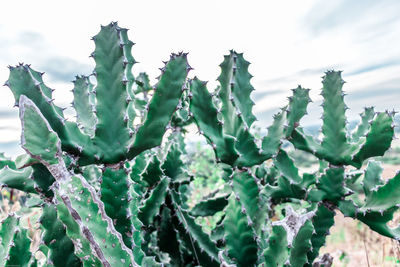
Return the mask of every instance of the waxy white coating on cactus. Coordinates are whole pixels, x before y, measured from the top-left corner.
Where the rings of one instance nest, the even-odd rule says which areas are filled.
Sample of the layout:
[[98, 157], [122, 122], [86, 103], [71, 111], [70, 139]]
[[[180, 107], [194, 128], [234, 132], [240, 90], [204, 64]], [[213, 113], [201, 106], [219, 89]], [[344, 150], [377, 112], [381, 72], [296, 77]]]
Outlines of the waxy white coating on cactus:
[[300, 229], [304, 224], [305, 222], [315, 216], [315, 211], [308, 212], [304, 214], [299, 214], [295, 212], [291, 206], [287, 206], [285, 210], [286, 211], [286, 215], [284, 219], [279, 221], [275, 222], [272, 223], [273, 226], [281, 226], [286, 230], [287, 234], [287, 240], [288, 246], [292, 246], [293, 241]]

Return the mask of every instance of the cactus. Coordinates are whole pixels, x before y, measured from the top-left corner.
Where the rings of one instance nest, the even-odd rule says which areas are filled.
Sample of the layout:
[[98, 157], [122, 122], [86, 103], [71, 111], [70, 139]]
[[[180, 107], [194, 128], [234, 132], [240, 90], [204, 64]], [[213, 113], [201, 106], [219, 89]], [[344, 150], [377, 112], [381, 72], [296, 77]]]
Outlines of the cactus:
[[306, 135], [300, 127], [292, 132], [290, 140], [296, 148], [309, 152], [313, 154], [322, 160], [328, 161], [330, 164], [338, 166], [345, 165], [351, 165], [359, 169], [363, 162], [370, 157], [381, 156], [389, 148], [394, 135], [393, 114], [388, 112], [378, 113], [375, 114], [371, 108], [367, 108], [361, 115], [361, 122], [356, 131], [351, 134], [346, 132], [346, 121], [345, 112], [347, 108], [344, 102], [344, 95], [342, 88], [344, 82], [341, 77], [341, 72], [333, 71], [328, 71], [323, 78], [323, 82], [322, 95], [324, 99], [323, 104], [323, 123], [322, 130], [323, 138], [321, 143]]
[[[2, 164], [10, 167], [1, 168], [0, 179], [2, 185], [39, 195], [47, 202], [42, 206], [43, 214], [40, 220], [43, 233], [43, 245], [48, 263], [58, 266], [137, 266], [141, 264], [152, 266], [156, 263], [154, 259], [145, 255], [142, 249], [147, 245], [143, 239], [142, 224], [139, 218], [141, 198], [134, 180], [130, 178], [136, 167], [124, 162], [134, 158], [143, 152], [159, 145], [174, 112], [180, 109], [181, 95], [185, 90], [187, 73], [191, 69], [184, 53], [172, 54], [170, 60], [166, 62], [156, 85], [151, 87], [145, 74], [140, 74], [137, 81], [130, 71], [135, 61], [130, 52], [133, 43], [128, 40], [126, 29], [120, 28], [115, 22], [101, 28], [100, 33], [93, 38], [96, 47], [92, 56], [97, 64], [92, 75], [96, 82], [94, 86], [88, 76], [77, 76], [74, 82], [74, 100], [72, 104], [76, 111], [76, 123], [65, 120], [62, 109], [53, 104], [51, 89], [44, 85], [41, 73], [35, 71], [28, 65], [21, 64], [15, 67], [10, 67], [10, 76], [6, 84], [12, 91], [19, 109], [22, 126], [21, 146], [29, 153], [16, 159], [18, 167], [10, 160], [2, 160]], [[157, 183], [163, 178], [154, 179], [158, 169], [162, 175], [160, 162], [155, 161], [144, 169], [144, 173], [139, 173], [140, 179], [144, 184], [143, 191]], [[96, 164], [103, 169], [100, 177], [91, 164]], [[139, 113], [142, 122], [137, 125], [132, 122]], [[147, 92], [154, 89], [153, 97], [149, 99]], [[136, 95], [143, 93], [145, 98]]]
[[40, 221], [43, 231], [42, 239], [44, 244], [49, 249], [47, 257], [47, 263], [56, 266], [80, 266], [81, 264], [80, 260], [74, 253], [74, 245], [70, 238], [69, 239], [64, 228], [64, 225], [57, 216], [57, 211], [56, 207], [52, 205], [44, 204], [43, 211]]
[[[42, 243], [39, 248], [45, 256], [45, 262], [39, 262], [29, 250], [30, 242], [27, 230], [20, 226], [18, 216], [11, 214], [0, 224], [0, 260], [2, 265], [45, 266], [313, 266], [333, 224], [336, 210], [362, 222], [381, 235], [400, 240], [400, 228], [390, 228], [388, 223], [400, 206], [400, 200], [396, 190], [400, 184], [400, 174], [385, 182], [381, 179], [382, 167], [376, 162], [370, 160], [365, 171], [358, 170], [368, 158], [382, 155], [390, 146], [393, 135], [393, 112], [376, 113], [372, 108], [366, 108], [357, 129], [351, 133], [347, 131], [341, 72], [327, 71], [323, 79], [323, 121], [321, 142], [305, 134], [299, 122], [307, 112], [310, 91], [300, 86], [294, 89], [287, 105], [276, 114], [266, 136], [258, 138], [252, 127], [256, 118], [253, 113], [250, 95], [254, 89], [250, 82], [249, 64], [242, 55], [231, 50], [220, 66], [219, 86], [213, 94], [209, 93], [206, 83], [197, 78], [186, 79], [190, 68], [186, 53], [173, 54], [165, 65], [156, 85], [151, 86], [147, 74], [141, 73], [136, 77], [130, 72], [136, 62], [131, 53], [133, 43], [128, 40], [127, 30], [111, 22], [94, 37], [95, 50], [91, 55], [97, 64], [91, 76], [76, 76], [73, 92], [76, 122], [66, 121], [61, 108], [53, 104], [52, 89], [43, 84], [42, 74], [23, 64], [10, 68], [10, 76], [6, 84], [12, 91], [19, 109], [22, 128], [21, 145], [27, 154], [19, 156], [15, 162], [0, 155], [0, 186], [39, 196], [41, 200], [27, 206], [41, 207], [40, 227]], [[192, 195], [193, 176], [188, 172], [185, 136], [193, 122], [213, 149], [217, 162], [223, 170], [224, 190], [219, 188], [193, 204]], [[315, 155], [320, 161], [320, 170], [315, 173], [302, 173], [285, 147], [289, 141], [296, 148]], [[219, 216], [214, 230], [208, 231], [198, 224], [198, 217]], [[278, 205], [282, 210], [281, 220], [272, 220], [278, 213]], [[349, 170], [345, 166], [354, 166], [357, 170]]]
[[[185, 80], [190, 67], [184, 53], [172, 54], [170, 59], [163, 68], [153, 96], [148, 104], [146, 117], [141, 125], [132, 125], [132, 117], [131, 108], [129, 103], [135, 100], [133, 91], [134, 78], [131, 73], [131, 68], [136, 62], [131, 54], [132, 42], [128, 40], [127, 29], [120, 28], [115, 22], [102, 27], [101, 31], [93, 38], [96, 47], [92, 55], [96, 64], [94, 75], [98, 83], [94, 88], [88, 78], [80, 76], [75, 80], [74, 97], [73, 105], [77, 112], [77, 123], [66, 121], [60, 108], [53, 103], [52, 96], [52, 90], [43, 83], [42, 73], [35, 71], [28, 65], [21, 64], [15, 67], [10, 67], [10, 76], [6, 84], [14, 94], [17, 106], [21, 95], [25, 95], [35, 103], [52, 128], [60, 138], [63, 151], [79, 157], [78, 161], [79, 165], [100, 164], [110, 164], [132, 159], [143, 151], [159, 145], [169, 121], [178, 104], [182, 92], [185, 88]], [[79, 129], [78, 125], [82, 128], [83, 132]]]
[[216, 246], [206, 233], [204, 233], [200, 226], [196, 224], [194, 218], [190, 213], [186, 204], [186, 200], [188, 193], [187, 183], [190, 182], [190, 178], [180, 157], [185, 150], [182, 140], [182, 133], [178, 131], [173, 133], [169, 138], [170, 143], [163, 161], [160, 166], [162, 171], [162, 178], [154, 188], [150, 190], [148, 198], [143, 202], [143, 206], [140, 209], [139, 217], [146, 228], [147, 234], [153, 230], [151, 225], [160, 225], [161, 229], [156, 232], [159, 239], [158, 243], [160, 250], [170, 255], [172, 265], [181, 265], [193, 262], [205, 266], [218, 266], [218, 250]]
[[[206, 138], [213, 148], [217, 157], [217, 160], [230, 165], [240, 167], [249, 167], [257, 165], [274, 156], [277, 152], [281, 144], [281, 140], [297, 127], [300, 119], [305, 115], [307, 105], [310, 101], [308, 94], [309, 90], [299, 87], [293, 90], [293, 97], [289, 98], [289, 105], [282, 109], [282, 111], [274, 116], [274, 122], [268, 129], [268, 135], [260, 140], [261, 146], [256, 145], [258, 142], [250, 132], [250, 128], [255, 120], [255, 116], [252, 113], [253, 102], [250, 98], [250, 94], [254, 89], [250, 83], [251, 75], [248, 71], [249, 62], [244, 59], [243, 54], [239, 54], [232, 50], [229, 55], [225, 56], [221, 68], [221, 73], [218, 79], [220, 86], [219, 92], [214, 93], [219, 96], [214, 102], [212, 95], [207, 92], [206, 83], [196, 78], [191, 81], [190, 85], [191, 95], [190, 108], [194, 116], [194, 120], [199, 128], [199, 132], [204, 134]], [[213, 103], [216, 102], [217, 106]]]
[[[311, 101], [308, 95], [309, 90], [299, 87], [293, 90], [293, 96], [289, 98], [289, 104], [276, 115], [266, 137], [259, 142], [250, 134], [249, 129], [254, 121], [251, 109], [250, 93], [253, 89], [249, 83], [250, 76], [243, 55], [232, 51], [221, 64], [220, 87], [216, 101], [209, 93], [205, 83], [195, 78], [190, 83], [191, 96], [190, 107], [200, 133], [204, 135], [214, 150], [217, 160], [232, 167], [230, 179], [232, 194], [228, 200], [211, 198], [196, 204], [191, 213], [198, 216], [212, 215], [216, 211], [224, 211], [225, 218], [222, 224], [224, 235], [217, 236], [225, 245], [224, 261], [241, 266], [252, 266], [258, 264], [269, 266], [310, 266], [317, 257], [319, 249], [325, 242], [326, 235], [333, 224], [334, 210], [339, 209], [346, 215], [360, 220], [379, 233], [392, 238], [398, 239], [397, 229], [388, 228], [387, 223], [392, 217], [398, 201], [393, 190], [397, 181], [397, 176], [378, 189], [374, 187], [381, 184], [378, 173], [367, 170], [364, 176], [364, 190], [375, 189], [374, 198], [368, 199], [366, 203], [354, 202], [357, 196], [351, 188], [358, 188], [360, 172], [346, 172], [344, 166], [349, 164], [359, 169], [366, 159], [382, 155], [388, 149], [393, 138], [393, 114], [388, 112], [377, 113], [371, 108], [366, 108], [361, 118], [361, 123], [353, 133], [346, 133], [345, 105], [343, 100], [341, 72], [328, 71], [323, 79], [323, 138], [321, 143], [306, 135], [299, 125], [299, 121], [307, 112], [307, 104]], [[272, 203], [283, 203], [301, 200], [309, 202], [311, 206], [308, 211], [299, 217], [309, 215], [307, 221], [301, 221], [300, 226], [294, 234], [287, 228], [268, 223], [268, 207], [262, 209], [261, 204], [268, 206], [264, 196]], [[300, 175], [295, 163], [281, 147], [281, 141], [284, 137], [297, 148], [313, 154], [320, 159], [323, 167], [319, 173]], [[266, 170], [257, 165], [272, 157], [273, 166]], [[292, 209], [288, 206], [288, 213], [282, 224], [293, 215]], [[220, 203], [212, 208], [205, 210], [209, 205]], [[289, 237], [286, 243], [282, 241], [283, 236]], [[383, 206], [384, 200], [391, 204]], [[269, 236], [269, 242], [262, 241]], [[377, 221], [373, 218], [382, 218]]]
[[14, 214], [10, 214], [7, 218], [2, 221], [0, 225], [0, 244], [1, 248], [0, 253], [0, 262], [2, 266], [29, 266], [31, 259], [31, 253], [29, 252], [29, 248], [31, 241], [27, 235], [27, 230], [19, 226], [19, 222], [20, 218]]

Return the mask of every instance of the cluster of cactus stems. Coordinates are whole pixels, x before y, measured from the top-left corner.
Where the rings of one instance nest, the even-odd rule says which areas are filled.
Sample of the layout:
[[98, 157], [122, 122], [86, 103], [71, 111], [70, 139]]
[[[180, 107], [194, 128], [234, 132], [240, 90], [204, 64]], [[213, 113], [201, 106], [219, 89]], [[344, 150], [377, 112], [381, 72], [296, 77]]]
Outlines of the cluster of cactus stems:
[[[15, 105], [19, 107], [22, 129], [21, 146], [27, 153], [12, 161], [0, 157], [0, 185], [40, 196], [42, 241], [38, 248], [45, 257], [45, 261], [39, 261], [30, 249], [31, 243], [26, 229], [19, 225], [19, 216], [11, 213], [0, 225], [0, 266], [186, 266], [311, 266], [319, 261], [319, 252], [333, 224], [336, 210], [365, 224], [380, 234], [399, 241], [400, 227], [393, 228], [388, 225], [400, 204], [400, 174], [386, 181], [381, 178], [382, 168], [378, 162], [370, 160], [364, 171], [358, 171], [369, 158], [383, 155], [389, 148], [394, 135], [392, 112], [377, 112], [368, 107], [361, 115], [361, 122], [353, 133], [347, 130], [341, 72], [326, 71], [322, 84], [323, 109], [321, 141], [307, 135], [299, 125], [310, 101], [309, 90], [298, 86], [285, 106], [275, 116], [266, 136], [259, 139], [251, 131], [254, 120], [250, 95], [254, 89], [250, 82], [249, 64], [242, 55], [231, 50], [222, 63], [218, 89], [210, 93], [205, 82], [187, 77], [190, 67], [185, 53], [173, 54], [162, 69], [157, 84], [151, 87], [147, 74], [142, 73], [135, 77], [131, 71], [135, 61], [131, 53], [133, 43], [128, 40], [127, 30], [112, 22], [94, 36], [95, 50], [92, 55], [96, 65], [91, 76], [76, 76], [73, 92], [76, 122], [66, 120], [62, 109], [53, 103], [52, 90], [43, 83], [42, 74], [23, 64], [10, 68], [10, 76], [6, 84], [14, 94]], [[217, 163], [223, 166], [228, 192], [214, 192], [191, 207], [189, 203], [192, 179], [185, 161], [185, 126], [195, 124], [214, 151]], [[283, 146], [284, 142], [291, 142], [295, 148], [312, 154], [320, 160], [320, 172], [302, 174]], [[215, 215], [218, 211], [222, 216], [210, 234], [196, 223], [196, 218]], [[284, 217], [281, 221], [272, 220], [276, 204], [285, 204]]]

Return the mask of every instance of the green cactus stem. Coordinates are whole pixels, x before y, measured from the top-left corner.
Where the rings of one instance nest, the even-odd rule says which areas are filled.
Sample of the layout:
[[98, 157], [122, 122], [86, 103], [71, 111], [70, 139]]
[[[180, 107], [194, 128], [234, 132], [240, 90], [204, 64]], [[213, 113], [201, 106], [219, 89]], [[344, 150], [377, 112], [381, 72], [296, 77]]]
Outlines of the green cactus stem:
[[200, 133], [204, 135], [214, 150], [218, 161], [241, 168], [257, 165], [276, 155], [281, 145], [282, 139], [289, 135], [298, 125], [300, 120], [306, 113], [306, 109], [309, 102], [309, 90], [299, 87], [293, 90], [293, 97], [289, 98], [289, 106], [282, 109], [282, 111], [274, 116], [274, 122], [268, 129], [268, 135], [262, 138], [260, 143], [250, 132], [250, 128], [255, 120], [252, 110], [253, 102], [250, 97], [250, 93], [254, 90], [250, 83], [251, 76], [248, 71], [249, 64], [242, 55], [231, 50], [229, 55], [225, 56], [221, 68], [221, 73], [218, 79], [220, 86], [217, 92], [219, 98], [214, 101], [212, 96], [208, 91], [205, 83], [196, 78], [190, 81], [190, 108]]
[[26, 229], [20, 227], [19, 224], [20, 217], [14, 214], [9, 214], [0, 224], [0, 264], [3, 266], [28, 266], [31, 259], [31, 253], [29, 249], [31, 241], [28, 237]]
[[131, 221], [128, 216], [129, 212], [129, 202], [132, 198], [129, 193], [130, 182], [129, 179], [129, 170], [122, 167], [124, 166], [116, 165], [118, 166], [106, 167], [104, 170], [101, 177], [101, 184], [100, 188], [101, 200], [104, 204], [105, 210], [108, 216], [112, 219], [116, 229], [122, 236], [127, 247], [131, 247], [132, 245], [131, 239], [132, 233], [132, 227]]
[[364, 161], [371, 157], [382, 156], [389, 147], [394, 136], [393, 113], [386, 112], [373, 114], [373, 109], [367, 107], [361, 117], [361, 122], [356, 131], [351, 135], [346, 132], [346, 121], [345, 112], [347, 108], [344, 102], [344, 95], [342, 89], [344, 82], [341, 77], [341, 72], [335, 71], [327, 71], [323, 79], [323, 86], [322, 90], [323, 102], [323, 123], [322, 130], [323, 138], [321, 144], [312, 137], [305, 134], [301, 128], [299, 128], [292, 132], [290, 140], [296, 148], [312, 153], [320, 159], [325, 160], [334, 165], [351, 165], [359, 169]]
[[[66, 169], [65, 164], [61, 156], [61, 141], [33, 102], [24, 96], [21, 96], [19, 105], [22, 128], [21, 144], [26, 151], [33, 157], [37, 159], [48, 168], [51, 173], [56, 180], [56, 184], [53, 187], [53, 191], [60, 201], [62, 200], [72, 217], [78, 225], [81, 233], [89, 242], [97, 257], [104, 266], [112, 266], [117, 264], [121, 266], [127, 266], [131, 265], [138, 266], [135, 262], [131, 250], [125, 246], [121, 235], [115, 228], [112, 219], [107, 216], [104, 205], [99, 198], [95, 190], [83, 177], [73, 175]], [[106, 232], [102, 229], [109, 229], [109, 233]]]
[[57, 215], [57, 211], [55, 206], [44, 204], [42, 209], [43, 213], [39, 220], [42, 226], [43, 230], [43, 234], [42, 239], [44, 243], [49, 249], [47, 257], [47, 263], [56, 266], [68, 266], [75, 267], [82, 266], [82, 264], [78, 257], [74, 253], [74, 245], [70, 238], [67, 236], [66, 231], [62, 222], [58, 219]]
[[1, 169], [0, 170], [0, 187], [7, 187], [17, 189], [25, 192], [32, 193], [37, 193], [34, 186], [34, 182], [32, 179], [32, 175], [33, 171], [32, 168], [28, 167], [21, 170], [15, 170], [11, 169], [7, 166], [6, 166]]
[[257, 243], [254, 237], [255, 234], [248, 220], [247, 215], [242, 212], [242, 206], [240, 202], [235, 199], [234, 195], [231, 195], [229, 199], [229, 203], [226, 210], [226, 215], [223, 223], [224, 227], [226, 243], [226, 247], [229, 257], [239, 266], [252, 266], [256, 264], [257, 260]]
[[97, 122], [97, 119], [95, 114], [96, 110], [95, 103], [95, 94], [93, 90], [94, 86], [91, 82], [88, 76], [76, 76], [75, 80], [73, 81], [74, 85], [73, 94], [74, 99], [72, 105], [76, 112], [76, 119], [78, 124], [82, 129], [84, 133], [92, 137], [94, 136]]
[[392, 178], [385, 183], [381, 177], [382, 169], [379, 164], [375, 162], [371, 162], [365, 172], [364, 179], [364, 183], [363, 187], [366, 200], [354, 202], [351, 200], [344, 200], [339, 203], [339, 208], [344, 215], [357, 219], [368, 225], [373, 230], [382, 235], [398, 240], [400, 240], [400, 226], [394, 227], [396, 228], [389, 227], [388, 222], [392, 220], [394, 212], [398, 210], [399, 208], [400, 199], [397, 190], [400, 185], [400, 173], [398, 173]]
[[143, 151], [160, 145], [167, 126], [179, 103], [182, 93], [185, 89], [186, 77], [191, 68], [187, 62], [187, 53], [172, 54], [170, 59], [163, 68], [153, 96], [146, 108], [145, 117], [142, 124], [133, 126], [133, 120], [136, 115], [135, 106], [134, 79], [131, 69], [135, 61], [131, 54], [132, 42], [128, 40], [127, 29], [121, 28], [115, 22], [102, 27], [100, 32], [93, 38], [95, 42], [95, 50], [92, 54], [96, 64], [93, 75], [96, 80], [96, 86], [94, 87], [87, 76], [78, 76], [74, 82], [74, 98], [73, 105], [77, 113], [77, 123], [66, 121], [62, 109], [53, 104], [52, 90], [43, 83], [42, 74], [34, 70], [28, 65], [19, 65], [15, 67], [10, 67], [10, 76], [6, 84], [12, 90], [17, 105], [22, 94], [34, 102], [48, 122], [53, 130], [60, 138], [63, 151], [78, 157], [78, 165], [89, 165], [94, 163], [113, 164], [132, 159]]

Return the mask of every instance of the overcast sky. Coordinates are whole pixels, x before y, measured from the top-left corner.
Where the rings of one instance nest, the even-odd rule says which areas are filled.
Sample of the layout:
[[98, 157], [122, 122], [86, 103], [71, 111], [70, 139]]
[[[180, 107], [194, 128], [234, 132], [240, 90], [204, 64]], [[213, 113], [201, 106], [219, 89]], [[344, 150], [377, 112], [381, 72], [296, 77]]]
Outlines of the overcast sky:
[[[94, 49], [94, 44], [89, 38], [98, 32], [101, 24], [105, 25], [112, 21], [118, 21], [120, 26], [129, 28], [129, 38], [136, 43], [131, 52], [139, 63], [134, 66], [134, 72], [146, 71], [152, 79], [157, 76], [163, 60], [168, 59], [170, 52], [189, 51], [189, 62], [194, 69], [190, 74], [204, 80], [210, 80], [210, 86], [216, 86], [215, 80], [220, 72], [218, 66], [231, 48], [243, 53], [246, 59], [251, 62], [252, 83], [256, 90], [251, 97], [256, 103], [255, 110], [260, 126], [266, 127], [277, 108], [286, 104], [286, 98], [298, 84], [312, 89], [311, 96], [315, 103], [309, 108], [310, 116], [304, 119], [304, 124], [315, 123], [320, 115], [320, 99], [321, 77], [326, 69], [344, 70], [343, 76], [347, 83], [344, 88], [348, 95], [345, 99], [351, 110], [346, 113], [353, 121], [363, 107], [373, 105], [380, 109], [400, 109], [400, 1], [371, 0], [335, 1], [312, 0], [292, 1], [136, 1], [0, 1], [0, 78], [1, 84], [8, 78], [7, 66], [23, 62], [31, 64], [34, 69], [46, 72], [44, 79], [48, 86], [56, 89], [55, 96], [57, 105], [68, 107], [72, 99], [72, 81], [76, 74], [90, 74], [95, 64], [88, 56]], [[20, 133], [20, 126], [12, 95], [8, 88], [2, 87], [0, 91], [0, 150], [13, 156], [22, 151], [17, 149]]]

